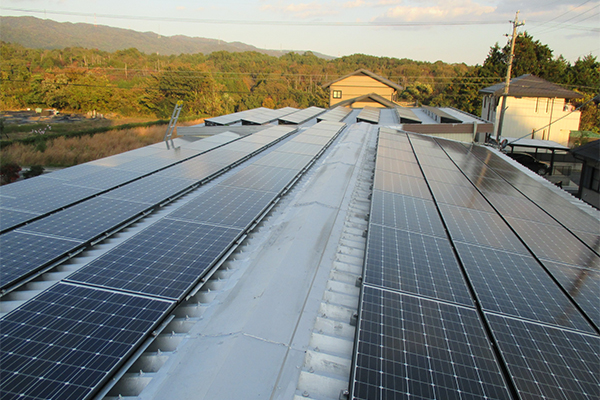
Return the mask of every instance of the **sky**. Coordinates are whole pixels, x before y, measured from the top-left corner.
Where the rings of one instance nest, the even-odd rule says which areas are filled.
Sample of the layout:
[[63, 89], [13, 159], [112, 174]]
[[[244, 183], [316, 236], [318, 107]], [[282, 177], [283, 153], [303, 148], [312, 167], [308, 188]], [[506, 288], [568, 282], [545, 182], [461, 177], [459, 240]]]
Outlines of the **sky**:
[[440, 60], [449, 63], [482, 64], [494, 44], [504, 45], [508, 42], [516, 12], [521, 10], [517, 20], [526, 22], [517, 32], [527, 32], [542, 43], [549, 46], [555, 56], [561, 55], [571, 62], [590, 54], [600, 58], [600, 0], [312, 0], [212, 0], [84, 0], [2, 0], [0, 4], [0, 16], [32, 16], [63, 22], [83, 22], [155, 33], [166, 36], [181, 35], [218, 39], [229, 42], [237, 41], [267, 49], [302, 51], [309, 50], [336, 57], [358, 53], [433, 62]]

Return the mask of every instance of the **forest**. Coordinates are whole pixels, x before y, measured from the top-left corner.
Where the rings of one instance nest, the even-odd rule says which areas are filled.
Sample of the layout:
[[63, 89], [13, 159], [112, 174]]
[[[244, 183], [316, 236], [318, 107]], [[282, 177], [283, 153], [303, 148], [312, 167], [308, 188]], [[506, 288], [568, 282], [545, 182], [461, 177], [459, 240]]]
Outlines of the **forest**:
[[[328, 93], [323, 85], [359, 68], [365, 68], [402, 85], [405, 90], [399, 95], [403, 102], [439, 106], [451, 106], [478, 115], [482, 106], [478, 92], [481, 88], [503, 81], [505, 75], [509, 49], [495, 44], [482, 65], [450, 64], [439, 61], [434, 63], [359, 54], [328, 60], [320, 58], [309, 52], [302, 55], [291, 53], [278, 57], [252, 52], [223, 52], [171, 55], [145, 54], [133, 48], [112, 52], [80, 48], [68, 48], [56, 50], [29, 49], [15, 44], [1, 42], [0, 47], [0, 109], [53, 108], [63, 112], [85, 113], [92, 111], [116, 117], [141, 116], [168, 119], [177, 100], [184, 100], [183, 116], [190, 118], [219, 115], [262, 106], [273, 108], [290, 106], [302, 108], [312, 106], [328, 107]], [[582, 104], [600, 91], [600, 62], [590, 54], [571, 63], [560, 56], [554, 57], [552, 49], [525, 33], [517, 38], [512, 76], [530, 73], [584, 94]], [[581, 130], [598, 132], [600, 124], [600, 111], [590, 104], [583, 109]]]

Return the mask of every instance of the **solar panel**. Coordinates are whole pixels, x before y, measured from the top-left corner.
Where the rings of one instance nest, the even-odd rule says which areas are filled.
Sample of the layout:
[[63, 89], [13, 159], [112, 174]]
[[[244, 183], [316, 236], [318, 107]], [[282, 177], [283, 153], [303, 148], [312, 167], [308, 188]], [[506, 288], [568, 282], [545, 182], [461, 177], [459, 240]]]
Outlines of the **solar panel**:
[[77, 400], [91, 397], [142, 341], [172, 306], [171, 302], [59, 283], [4, 317], [1, 322], [2, 343], [0, 361], [0, 396], [4, 399], [46, 399]]
[[247, 188], [278, 193], [291, 183], [293, 178], [298, 175], [298, 171], [290, 169], [271, 167], [256, 165], [250, 165], [229, 178], [220, 183], [223, 185]]
[[458, 170], [455, 168], [449, 170], [447, 169], [439, 168], [427, 165], [421, 165], [423, 173], [428, 181], [436, 181], [450, 183], [453, 185], [471, 187], [472, 183]]
[[286, 124], [301, 124], [323, 113], [325, 109], [318, 107], [310, 106], [312, 107], [305, 108], [289, 114], [279, 119], [279, 123]]
[[233, 124], [240, 121], [245, 115], [256, 110], [262, 109], [262, 107], [250, 110], [241, 111], [236, 113], [228, 114], [211, 118], [205, 119], [205, 125], [207, 126], [224, 125], [228, 125]]
[[375, 171], [374, 188], [380, 190], [426, 199], [431, 199], [431, 195], [424, 179], [405, 175], [397, 174], [379, 170]]
[[213, 162], [208, 162], [201, 157], [199, 157], [171, 167], [162, 171], [156, 173], [154, 176], [173, 178], [177, 178], [196, 181], [204, 179], [223, 170], [227, 165]]
[[443, 203], [474, 209], [485, 211], [490, 213], [494, 213], [494, 210], [480, 193], [473, 187], [457, 186], [437, 181], [431, 181], [429, 183], [434, 196], [437, 202]]
[[446, 238], [446, 232], [434, 203], [431, 201], [397, 194], [374, 189], [373, 191], [371, 205], [370, 223], [382, 225], [414, 232], [442, 237]]
[[190, 202], [169, 214], [168, 218], [212, 224], [240, 229], [244, 229], [251, 224], [274, 199], [277, 195], [272, 192], [259, 191], [231, 186], [217, 185]]
[[594, 322], [597, 327], [600, 327], [600, 302], [598, 297], [600, 286], [600, 270], [595, 269], [583, 268], [570, 265], [547, 261], [545, 260], [543, 264], [562, 287], [574, 300], [583, 310], [590, 319]]
[[454, 241], [458, 241], [496, 248], [518, 253], [528, 253], [527, 249], [506, 224], [497, 214], [482, 212], [471, 209], [440, 204], [439, 207], [447, 226], [451, 236]]
[[320, 136], [309, 134], [305, 134], [303, 135], [297, 136], [290, 140], [290, 142], [299, 143], [306, 143], [320, 145], [322, 146], [327, 144], [331, 139], [325, 136]]
[[65, 180], [69, 181], [77, 179], [93, 173], [110, 170], [111, 169], [102, 166], [96, 165], [92, 163], [84, 163], [86, 164], [81, 164], [67, 168], [51, 172], [49, 175], [50, 178]]
[[592, 332], [592, 328], [558, 287], [545, 272], [532, 256], [523, 254], [516, 254], [459, 243], [455, 243], [462, 262], [465, 267], [482, 307], [486, 310], [519, 317], [526, 319]]
[[337, 107], [330, 110], [323, 114], [322, 114], [317, 117], [317, 122], [326, 121], [332, 121], [336, 122], [341, 121], [345, 118], [351, 113], [352, 109], [345, 107]]
[[150, 173], [169, 166], [179, 161], [176, 160], [156, 157], [145, 157], [129, 161], [118, 166], [118, 168], [122, 170], [127, 171], [146, 173]]
[[300, 154], [285, 153], [277, 151], [273, 151], [255, 162], [254, 161], [254, 165], [260, 165], [274, 167], [293, 169], [298, 171], [304, 168], [313, 158], [312, 156]]
[[14, 198], [35, 192], [39, 192], [45, 189], [64, 183], [64, 180], [51, 178], [45, 175], [22, 180], [6, 185], [0, 186], [0, 195]]
[[451, 247], [447, 239], [417, 234], [409, 232], [371, 224], [369, 228], [369, 235], [365, 259], [364, 278], [365, 283], [387, 288], [471, 306], [472, 301]]
[[583, 267], [593, 267], [600, 270], [600, 259], [597, 255], [563, 227], [556, 225], [543, 224], [532, 221], [528, 221], [510, 217], [507, 217], [506, 220], [538, 258], [543, 259], [551, 260]]
[[383, 147], [379, 146], [377, 152], [377, 156], [378, 160], [381, 157], [396, 159], [400, 161], [410, 162], [417, 163], [417, 159], [412, 151], [401, 150], [399, 149], [394, 149], [387, 147]]
[[500, 215], [504, 216], [508, 216], [535, 221], [542, 221], [547, 220], [550, 218], [545, 212], [532, 202], [521, 195], [518, 197], [505, 195], [497, 193], [491, 194], [484, 192], [484, 195], [497, 210]]
[[380, 114], [380, 110], [376, 108], [370, 107], [364, 107], [360, 112], [356, 120], [358, 122], [365, 122], [373, 124], [378, 124], [379, 122]]
[[199, 151], [194, 149], [178, 147], [173, 148], [169, 149], [164, 148], [160, 151], [153, 155], [153, 157], [158, 157], [176, 161], [181, 161], [197, 155], [199, 154]]
[[12, 210], [0, 207], [0, 212], [1, 216], [0, 221], [0, 231], [5, 231], [3, 230], [9, 229], [34, 218], [40, 214], [21, 211]]
[[419, 166], [416, 162], [402, 161], [396, 158], [378, 157], [377, 159], [376, 168], [379, 170], [385, 171], [422, 178], [423, 174]]
[[196, 182], [193, 180], [162, 176], [154, 174], [116, 189], [110, 191], [100, 197], [109, 199], [117, 199], [153, 205], [163, 202], [192, 186]]
[[149, 205], [120, 200], [97, 197], [33, 222], [19, 229], [18, 231], [53, 236], [82, 241], [88, 241], [112, 229], [139, 214], [148, 208]]
[[0, 279], [1, 287], [5, 288], [11, 285], [23, 277], [42, 268], [52, 261], [75, 249], [80, 246], [81, 242], [67, 239], [48, 237], [14, 231], [0, 235], [0, 247], [2, 250], [0, 253]]
[[2, 202], [2, 206], [16, 210], [42, 214], [64, 207], [94, 195], [101, 191], [96, 189], [74, 186], [67, 184], [60, 184], [58, 185], [49, 187], [39, 191], [29, 193], [14, 199], [7, 200]]
[[598, 361], [600, 357], [600, 337], [567, 330], [487, 313], [485, 313], [513, 381], [522, 397], [529, 399], [598, 399], [600, 395], [600, 376], [598, 372]]
[[357, 400], [400, 399], [439, 399], [468, 398], [511, 399], [500, 370], [475, 310], [433, 301], [375, 288], [365, 285], [362, 292], [360, 325], [358, 331], [352, 387], [352, 398]]
[[289, 142], [281, 146], [277, 150], [278, 152], [282, 152], [296, 154], [302, 154], [312, 156], [316, 155], [323, 149], [323, 145], [309, 144], [307, 143]]
[[69, 281], [128, 291], [143, 294], [179, 300], [227, 250], [241, 233], [238, 229], [167, 219], [162, 219], [102, 256], [94, 260], [68, 277]]

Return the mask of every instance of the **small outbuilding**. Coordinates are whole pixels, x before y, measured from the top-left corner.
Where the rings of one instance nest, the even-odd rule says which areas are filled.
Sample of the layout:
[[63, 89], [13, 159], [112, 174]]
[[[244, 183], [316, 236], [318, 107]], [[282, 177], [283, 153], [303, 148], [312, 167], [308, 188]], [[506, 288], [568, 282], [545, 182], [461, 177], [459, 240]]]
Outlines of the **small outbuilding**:
[[[346, 100], [352, 99], [366, 95], [373, 94], [379, 95], [386, 100], [393, 102], [397, 100], [399, 92], [403, 90], [402, 86], [372, 72], [364, 69], [360, 69], [324, 85], [324, 88], [330, 88], [330, 107]], [[368, 104], [368, 106], [379, 107], [386, 107], [374, 101], [374, 104]]]

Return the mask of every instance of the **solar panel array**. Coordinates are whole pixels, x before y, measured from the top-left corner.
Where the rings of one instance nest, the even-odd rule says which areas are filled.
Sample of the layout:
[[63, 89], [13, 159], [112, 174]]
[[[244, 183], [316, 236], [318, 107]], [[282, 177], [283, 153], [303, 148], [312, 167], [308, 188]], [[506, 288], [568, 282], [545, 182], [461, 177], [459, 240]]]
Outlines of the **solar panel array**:
[[279, 124], [301, 124], [308, 121], [313, 118], [314, 118], [323, 113], [325, 109], [318, 107], [312, 106], [305, 109], [299, 110], [278, 119]]
[[[559, 221], [567, 217], [552, 218], [543, 205], [566, 204], [541, 184], [525, 178], [510, 165], [488, 149], [467, 146], [450, 141], [380, 129], [374, 189], [372, 199], [351, 389], [353, 399], [432, 398], [551, 398], [555, 399], [596, 398], [600, 395], [598, 318], [599, 311], [598, 253], [588, 245], [598, 239], [598, 224], [563, 226]], [[570, 205], [567, 212], [581, 217], [581, 211]], [[449, 322], [460, 321], [459, 328], [449, 328]], [[507, 214], [497, 212], [499, 208], [507, 210]], [[523, 212], [524, 206], [533, 212]]]
[[[269, 154], [284, 155], [279, 166], [264, 166], [256, 162], [238, 172], [77, 271], [62, 281], [8, 314], [0, 320], [2, 343], [0, 359], [0, 396], [4, 399], [37, 399], [58, 398], [67, 400], [92, 398], [125, 361], [148, 337], [173, 308], [201, 279], [236, 242], [252, 224], [257, 222], [274, 203], [314, 161], [338, 135], [345, 124], [323, 122], [301, 133]], [[287, 157], [307, 154], [306, 137], [327, 138], [327, 142], [312, 148], [312, 155], [301, 165], [287, 163]]]
[[337, 122], [342, 121], [352, 112], [352, 108], [339, 106], [325, 112], [317, 117], [317, 122], [326, 121]]
[[380, 115], [380, 111], [378, 108], [370, 107], [364, 107], [360, 112], [358, 116], [357, 117], [357, 122], [365, 122], [373, 124], [378, 124], [379, 122]]
[[277, 121], [278, 119], [290, 114], [298, 111], [298, 109], [290, 107], [286, 107], [279, 109], [275, 110], [266, 108], [261, 108], [254, 111], [252, 113], [246, 114], [242, 117], [241, 122], [244, 125], [263, 125], [272, 122]]
[[194, 157], [239, 137], [232, 138], [226, 135], [218, 135], [208, 142], [203, 140], [193, 145], [189, 142], [179, 141], [180, 147], [173, 149], [167, 149], [164, 143], [133, 150], [29, 179], [24, 180], [0, 187], [0, 211], [3, 217], [0, 221], [0, 231], [6, 231], [55, 211], [87, 199], [136, 180], [147, 175]]
[[[150, 210], [183, 192], [223, 172], [292, 133], [296, 129], [288, 127], [274, 127], [255, 134], [257, 138], [266, 138], [265, 143], [259, 144], [253, 142], [249, 137], [243, 138], [224, 147], [220, 147], [140, 179], [68, 208], [32, 222], [13, 231], [0, 235], [0, 262], [2, 266], [0, 273], [1, 289], [6, 289], [17, 284], [25, 278], [46, 268], [63, 259], [84, 246], [120, 226], [142, 216]], [[46, 249], [51, 242], [56, 245], [43, 252], [36, 252], [36, 257], [31, 257], [24, 248]], [[211, 148], [219, 145], [220, 140], [214, 140], [204, 145]], [[77, 171], [67, 170], [59, 171], [63, 174], [79, 175]], [[20, 246], [19, 243], [25, 243], [26, 247]], [[75, 178], [82, 179], [89, 175]], [[140, 162], [147, 161], [140, 158]], [[105, 163], [110, 160], [99, 161]]]

